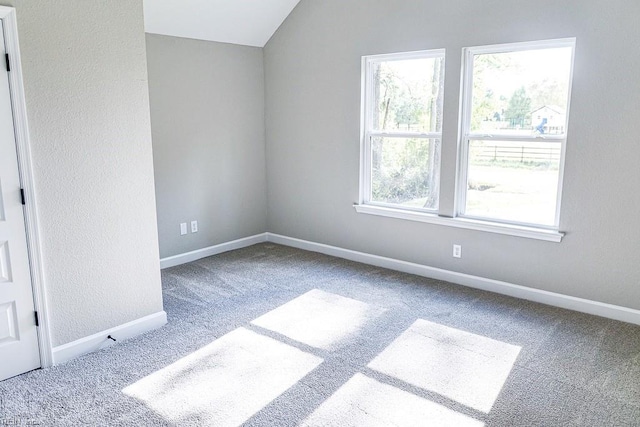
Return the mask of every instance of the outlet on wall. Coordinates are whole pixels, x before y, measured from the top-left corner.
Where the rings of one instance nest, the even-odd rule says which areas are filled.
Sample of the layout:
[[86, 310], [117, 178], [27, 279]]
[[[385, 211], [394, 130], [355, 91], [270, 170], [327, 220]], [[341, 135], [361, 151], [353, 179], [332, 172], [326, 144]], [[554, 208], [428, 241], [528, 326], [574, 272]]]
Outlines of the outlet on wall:
[[187, 228], [187, 223], [181, 223], [180, 226], [180, 234], [182, 235], [186, 235], [188, 233]]
[[192, 221], [191, 222], [191, 232], [193, 233], [197, 233], [198, 231], [198, 221], [196, 220]]
[[456, 258], [461, 258], [461, 245], [454, 244], [453, 247], [453, 257]]

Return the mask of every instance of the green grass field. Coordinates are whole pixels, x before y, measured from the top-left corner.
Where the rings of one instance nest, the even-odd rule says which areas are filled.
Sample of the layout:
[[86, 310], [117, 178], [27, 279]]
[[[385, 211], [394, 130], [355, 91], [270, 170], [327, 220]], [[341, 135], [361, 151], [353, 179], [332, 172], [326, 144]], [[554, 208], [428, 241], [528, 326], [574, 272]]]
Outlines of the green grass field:
[[[470, 216], [544, 225], [553, 225], [555, 218], [555, 212], [557, 192], [558, 171], [557, 167], [546, 167], [538, 165], [524, 165], [520, 163], [511, 163], [501, 162], [493, 165], [488, 162], [479, 162], [470, 165], [469, 172], [466, 215]], [[401, 205], [409, 207], [423, 207], [426, 199], [414, 199]]]

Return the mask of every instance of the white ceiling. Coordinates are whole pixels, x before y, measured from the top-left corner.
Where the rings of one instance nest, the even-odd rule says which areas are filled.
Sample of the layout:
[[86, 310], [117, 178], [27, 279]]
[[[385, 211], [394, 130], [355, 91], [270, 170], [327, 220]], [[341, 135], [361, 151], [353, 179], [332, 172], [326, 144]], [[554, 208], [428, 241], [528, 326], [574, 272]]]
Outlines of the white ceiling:
[[145, 31], [150, 33], [253, 46], [263, 47], [300, 0], [144, 0]]

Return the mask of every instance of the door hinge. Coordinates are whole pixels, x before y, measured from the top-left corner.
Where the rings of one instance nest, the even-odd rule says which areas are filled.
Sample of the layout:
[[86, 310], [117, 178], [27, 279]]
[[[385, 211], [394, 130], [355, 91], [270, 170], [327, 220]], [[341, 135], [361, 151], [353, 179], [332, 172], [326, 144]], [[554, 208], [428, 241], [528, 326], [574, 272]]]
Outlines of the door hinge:
[[7, 72], [9, 72], [11, 71], [9, 55], [8, 53], [5, 53], [5, 57], [6, 67]]
[[22, 188], [20, 189], [21, 197], [21, 201], [22, 205], [26, 205], [26, 201], [24, 189]]
[[38, 312], [36, 311], [34, 311], [35, 321], [35, 326], [38, 327], [39, 327], [39, 321]]

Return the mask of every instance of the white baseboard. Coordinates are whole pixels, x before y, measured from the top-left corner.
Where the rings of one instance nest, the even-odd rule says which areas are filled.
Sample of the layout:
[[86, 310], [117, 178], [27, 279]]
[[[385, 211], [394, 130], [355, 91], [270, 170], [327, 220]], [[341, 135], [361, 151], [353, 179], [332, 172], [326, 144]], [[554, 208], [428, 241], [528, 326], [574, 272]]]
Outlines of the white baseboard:
[[197, 250], [161, 259], [160, 262], [161, 269], [167, 268], [191, 262], [207, 257], [219, 254], [225, 252], [250, 246], [267, 241], [267, 233], [260, 234], [228, 242]]
[[380, 267], [449, 282], [469, 287], [493, 292], [518, 298], [576, 311], [630, 323], [640, 325], [640, 310], [633, 309], [541, 290], [526, 287], [505, 282], [451, 271], [384, 257], [369, 254], [270, 233], [267, 233], [267, 241], [333, 256]]
[[630, 323], [640, 325], [640, 310], [633, 309], [522, 286], [510, 283], [418, 264], [313, 242], [270, 233], [264, 233], [257, 235], [170, 257], [161, 260], [161, 268], [166, 268], [194, 261], [206, 257], [229, 251], [246, 247], [266, 241], [315, 252], [389, 269], [449, 282], [469, 287], [493, 292], [558, 307]]
[[167, 323], [167, 317], [166, 312], [162, 311], [133, 321], [121, 325], [83, 338], [60, 346], [54, 347], [52, 351], [53, 357], [53, 365], [57, 365], [68, 361], [94, 351], [111, 346], [117, 343], [106, 338], [110, 335], [119, 341], [123, 341], [146, 332], [159, 328]]

